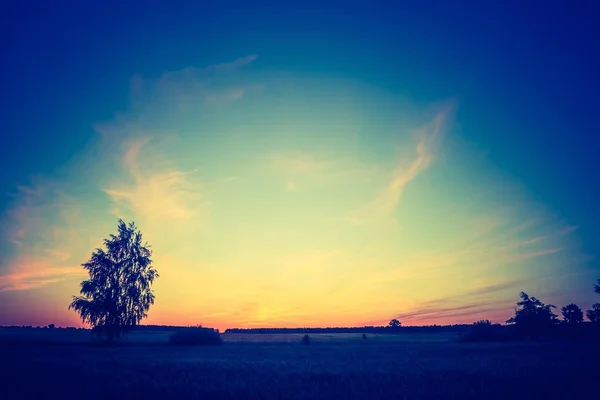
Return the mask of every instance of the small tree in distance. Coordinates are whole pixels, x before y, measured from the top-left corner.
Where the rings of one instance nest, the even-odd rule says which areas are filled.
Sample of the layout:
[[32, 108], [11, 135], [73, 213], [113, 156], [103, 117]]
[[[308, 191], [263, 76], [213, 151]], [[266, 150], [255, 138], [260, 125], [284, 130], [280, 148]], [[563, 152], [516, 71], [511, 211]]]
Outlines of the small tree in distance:
[[569, 324], [575, 324], [583, 322], [583, 313], [581, 309], [575, 304], [568, 304], [561, 309], [564, 323]]
[[145, 317], [155, 298], [150, 286], [159, 275], [152, 266], [151, 251], [147, 243], [142, 244], [142, 235], [133, 222], [128, 225], [122, 220], [118, 220], [118, 235], [110, 235], [109, 239], [103, 240], [106, 250], [98, 248], [92, 254], [90, 260], [82, 265], [89, 272], [89, 279], [81, 283], [81, 296], [74, 296], [69, 308], [79, 313], [84, 323], [90, 323], [95, 331], [105, 335], [108, 341], [120, 336], [136, 325]]
[[397, 329], [401, 327], [401, 322], [397, 319], [393, 319], [389, 322], [388, 326], [393, 329]]

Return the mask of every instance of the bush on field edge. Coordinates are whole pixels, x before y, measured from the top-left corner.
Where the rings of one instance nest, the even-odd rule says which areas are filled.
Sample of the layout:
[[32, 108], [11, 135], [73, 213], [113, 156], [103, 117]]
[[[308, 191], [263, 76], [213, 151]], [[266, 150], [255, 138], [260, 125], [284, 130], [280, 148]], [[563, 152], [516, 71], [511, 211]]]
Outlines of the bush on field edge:
[[172, 334], [169, 338], [169, 343], [173, 345], [221, 345], [223, 342], [218, 330], [202, 327], [192, 327], [183, 329]]
[[472, 324], [470, 330], [461, 334], [460, 340], [466, 342], [493, 341], [501, 341], [513, 339], [512, 329], [502, 329], [503, 327], [498, 324], [493, 324], [488, 320], [481, 320]]

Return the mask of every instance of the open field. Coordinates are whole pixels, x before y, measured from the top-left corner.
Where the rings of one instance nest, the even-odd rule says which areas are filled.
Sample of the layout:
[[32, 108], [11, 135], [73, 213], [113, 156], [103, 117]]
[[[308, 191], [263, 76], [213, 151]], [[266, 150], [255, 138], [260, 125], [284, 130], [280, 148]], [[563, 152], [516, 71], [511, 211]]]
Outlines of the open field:
[[90, 343], [88, 331], [64, 331], [56, 329], [21, 332], [21, 340], [17, 340], [16, 332], [0, 332], [0, 372], [2, 399], [44, 397], [69, 398], [181, 398], [346, 399], [454, 398], [458, 399], [503, 398], [514, 396], [533, 398], [584, 398], [592, 395], [600, 360], [600, 342], [487, 343], [483, 344], [456, 343], [449, 335], [444, 343], [423, 335], [371, 335], [363, 342], [358, 335], [311, 335], [312, 341], [308, 346], [300, 344], [298, 335], [223, 335], [226, 344], [218, 347], [173, 347], [165, 344], [169, 332], [132, 334], [128, 341], [109, 347]]
[[[42, 343], [46, 344], [65, 343], [73, 344], [94, 343], [98, 341], [94, 339], [90, 332], [86, 330], [48, 329], [38, 329], [0, 328], [0, 343]], [[424, 342], [428, 343], [454, 341], [458, 339], [458, 333], [441, 333], [433, 332], [427, 333], [377, 334], [368, 334], [368, 341], [387, 342], [404, 342], [419, 343]], [[225, 343], [300, 343], [303, 334], [285, 334], [225, 333], [220, 335]], [[120, 339], [117, 344], [127, 345], [144, 344], [166, 344], [172, 332], [163, 330], [156, 331], [135, 331], [129, 334], [126, 339]], [[319, 333], [310, 335], [312, 343], [347, 342], [362, 342], [362, 334], [356, 333]]]

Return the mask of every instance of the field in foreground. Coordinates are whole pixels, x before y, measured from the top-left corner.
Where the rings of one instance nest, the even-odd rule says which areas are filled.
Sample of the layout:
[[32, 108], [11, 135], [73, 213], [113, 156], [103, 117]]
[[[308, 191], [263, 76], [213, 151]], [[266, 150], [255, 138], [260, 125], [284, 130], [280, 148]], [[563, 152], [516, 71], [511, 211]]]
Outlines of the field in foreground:
[[447, 398], [466, 399], [519, 397], [536, 398], [586, 398], [592, 395], [600, 358], [600, 343], [559, 342], [476, 344], [451, 342], [391, 340], [372, 338], [364, 341], [351, 337], [333, 337], [318, 339], [308, 345], [265, 337], [259, 342], [249, 342], [242, 337], [230, 338], [221, 347], [172, 347], [157, 341], [139, 341], [113, 347], [105, 347], [82, 342], [28, 342], [0, 341], [0, 375], [3, 383], [1, 389], [2, 399], [43, 397], [70, 398], [147, 398], [326, 399], [358, 399]]

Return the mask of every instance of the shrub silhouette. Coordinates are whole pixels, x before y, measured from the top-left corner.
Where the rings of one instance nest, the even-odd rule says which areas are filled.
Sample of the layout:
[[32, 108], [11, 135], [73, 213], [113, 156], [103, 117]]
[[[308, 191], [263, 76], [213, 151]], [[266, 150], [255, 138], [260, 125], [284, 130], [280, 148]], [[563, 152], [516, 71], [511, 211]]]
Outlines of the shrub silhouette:
[[310, 338], [308, 334], [304, 334], [306, 335], [303, 335], [301, 340], [302, 344], [308, 345], [310, 342]]
[[564, 323], [571, 325], [583, 322], [583, 313], [581, 309], [575, 304], [568, 304], [561, 309]]
[[154, 301], [154, 294], [150, 287], [158, 275], [157, 271], [152, 267], [151, 252], [147, 244], [142, 244], [142, 235], [133, 222], [128, 225], [122, 220], [118, 220], [118, 235], [110, 235], [109, 239], [104, 240], [106, 251], [100, 248], [93, 252], [90, 260], [82, 265], [88, 272], [90, 278], [81, 283], [81, 296], [74, 296], [69, 308], [79, 313], [84, 323], [91, 324], [95, 332], [106, 336], [108, 341], [125, 333], [147, 316], [147, 312]]
[[525, 293], [521, 291], [520, 296], [522, 300], [516, 303], [515, 316], [506, 321], [507, 324], [514, 324], [521, 335], [534, 339], [538, 339], [540, 335], [549, 331], [557, 322], [557, 316], [552, 312], [552, 308], [556, 308], [553, 304], [546, 305], [535, 297], [531, 297]]
[[484, 334], [490, 332], [492, 328], [492, 324], [491, 321], [487, 320], [480, 320], [473, 323], [472, 330], [475, 332], [479, 332]]
[[493, 324], [488, 320], [480, 320], [473, 323], [470, 329], [466, 332], [462, 334], [460, 340], [469, 342], [486, 341], [492, 341], [504, 339], [507, 339], [507, 337], [502, 337], [500, 333], [501, 326], [498, 324]]
[[169, 343], [173, 345], [186, 345], [191, 346], [214, 345], [221, 345], [223, 342], [219, 333], [216, 329], [201, 327], [194, 327], [190, 328], [186, 328], [173, 333], [169, 338]]

